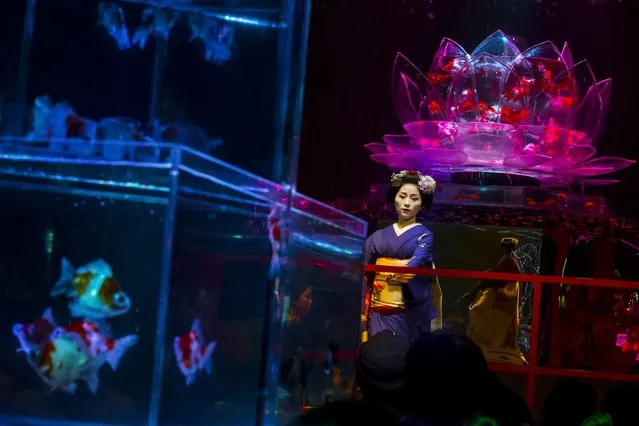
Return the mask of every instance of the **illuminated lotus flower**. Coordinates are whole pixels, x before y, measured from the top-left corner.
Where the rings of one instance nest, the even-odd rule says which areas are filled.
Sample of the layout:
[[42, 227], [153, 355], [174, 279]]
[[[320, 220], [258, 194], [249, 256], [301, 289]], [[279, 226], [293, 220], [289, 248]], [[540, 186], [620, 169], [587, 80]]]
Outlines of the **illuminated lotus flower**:
[[547, 184], [564, 183], [616, 171], [631, 165], [634, 161], [613, 157], [604, 157], [590, 160], [596, 153], [594, 146], [601, 135], [606, 119], [610, 96], [611, 79], [596, 81], [586, 60], [574, 64], [567, 43], [561, 51], [552, 43], [546, 41], [521, 52], [512, 40], [500, 30], [487, 37], [470, 55], [454, 41], [444, 37], [426, 75], [399, 52], [396, 58], [392, 78], [392, 94], [396, 113], [408, 135], [386, 135], [383, 143], [372, 143], [365, 146], [372, 154], [371, 159], [393, 168], [419, 168], [440, 176], [466, 170], [506, 172], [532, 176]]

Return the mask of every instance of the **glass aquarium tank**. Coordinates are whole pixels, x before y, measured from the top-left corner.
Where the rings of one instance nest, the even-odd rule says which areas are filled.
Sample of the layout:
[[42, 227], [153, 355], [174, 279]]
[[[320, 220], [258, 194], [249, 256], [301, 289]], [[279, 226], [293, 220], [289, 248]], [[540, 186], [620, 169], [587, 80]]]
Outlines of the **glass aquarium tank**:
[[291, 186], [276, 184], [182, 145], [105, 142], [104, 149], [125, 151], [142, 160], [109, 160], [82, 152], [82, 141], [61, 142], [65, 155], [52, 152], [49, 143], [6, 139], [0, 154], [0, 195], [6, 202], [0, 214], [0, 281], [2, 285], [0, 304], [2, 350], [0, 354], [0, 424], [227, 425], [282, 424], [306, 405], [319, 404], [330, 395], [338, 396], [352, 384], [353, 357], [359, 341], [362, 262], [367, 223], [292, 191]]
[[[0, 131], [6, 135], [32, 139], [49, 138], [86, 140], [88, 148], [104, 140], [126, 140], [180, 143], [277, 182], [287, 177], [295, 151], [293, 144], [294, 128], [298, 125], [305, 64], [310, 1], [276, 0], [156, 0], [99, 1], [95, 0], [25, 0], [13, 2], [1, 18], [3, 37], [1, 42], [3, 63]], [[121, 152], [104, 153], [114, 160], [127, 155]]]
[[[13, 3], [2, 15], [0, 123], [0, 191], [5, 202], [0, 223], [1, 340], [4, 344], [0, 356], [0, 424], [229, 425], [276, 424], [333, 391], [332, 377], [340, 368], [346, 378], [353, 371], [351, 359], [358, 342], [362, 258], [367, 223], [295, 192], [297, 154], [310, 1], [145, 1], [28, 0]], [[322, 365], [337, 352], [348, 354], [311, 371], [310, 365]]]

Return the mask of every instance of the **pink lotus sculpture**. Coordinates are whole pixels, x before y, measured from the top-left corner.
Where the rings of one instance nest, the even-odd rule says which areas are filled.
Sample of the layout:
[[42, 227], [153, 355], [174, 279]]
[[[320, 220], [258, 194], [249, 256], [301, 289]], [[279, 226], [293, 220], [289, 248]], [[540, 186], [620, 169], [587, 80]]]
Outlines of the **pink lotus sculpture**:
[[564, 184], [577, 181], [587, 184], [602, 184], [618, 182], [614, 180], [586, 179], [629, 167], [635, 161], [614, 157], [591, 158], [596, 154], [595, 145], [601, 135], [606, 119], [610, 95], [611, 79], [596, 81], [586, 60], [574, 64], [567, 43], [560, 52], [552, 42], [546, 41], [521, 52], [513, 41], [500, 30], [487, 37], [470, 55], [452, 39], [443, 39], [426, 75], [399, 52], [396, 58], [392, 78], [392, 95], [397, 115], [408, 135], [385, 135], [383, 143], [366, 144], [373, 160], [395, 169], [405, 168], [426, 170], [441, 178], [457, 171], [490, 171], [511, 173], [535, 177], [544, 185]]

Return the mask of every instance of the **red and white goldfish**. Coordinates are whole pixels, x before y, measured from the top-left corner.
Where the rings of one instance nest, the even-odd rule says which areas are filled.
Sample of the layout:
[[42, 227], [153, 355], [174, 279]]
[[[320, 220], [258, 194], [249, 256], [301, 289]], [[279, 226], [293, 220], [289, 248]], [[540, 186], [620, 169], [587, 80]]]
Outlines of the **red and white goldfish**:
[[59, 389], [70, 394], [74, 394], [77, 388], [76, 380], [85, 380], [90, 391], [95, 394], [99, 386], [98, 371], [104, 360], [104, 356], [92, 357], [87, 347], [77, 334], [65, 332], [62, 328], [57, 328], [52, 334], [50, 339], [41, 350], [36, 350], [29, 353], [29, 362], [46, 384], [50, 386], [52, 390]]
[[271, 210], [268, 216], [267, 221], [267, 230], [273, 253], [273, 259], [277, 258], [282, 239], [282, 230], [283, 222], [280, 208], [276, 206], [271, 209]]
[[65, 332], [69, 333], [73, 333], [79, 336], [87, 347], [90, 356], [97, 359], [101, 357], [107, 362], [114, 371], [116, 370], [121, 358], [127, 350], [137, 343], [139, 337], [135, 335], [126, 336], [116, 340], [105, 334], [100, 326], [93, 322], [86, 320], [77, 322], [64, 327]]
[[[97, 124], [91, 120], [85, 119], [77, 115], [71, 106], [64, 102], [54, 104], [47, 95], [36, 98], [33, 110], [33, 128], [29, 137], [32, 139], [53, 139], [58, 141], [50, 146], [57, 151], [63, 149], [64, 145], [60, 145], [60, 141], [68, 139], [83, 140], [88, 142], [94, 139]], [[80, 150], [76, 153], [92, 154], [93, 148], [90, 144], [79, 144], [68, 147], [73, 151]]]
[[174, 338], [174, 351], [179, 369], [186, 378], [187, 387], [195, 381], [196, 374], [201, 370], [205, 370], [210, 375], [212, 371], [212, 356], [216, 347], [216, 342], [211, 342], [205, 346], [200, 326], [199, 320], [194, 320], [190, 330], [185, 333], [181, 336]]
[[71, 299], [69, 306], [72, 316], [80, 318], [88, 318], [97, 319], [113, 317], [127, 313], [131, 306], [131, 300], [121, 289], [119, 283], [115, 280], [110, 266], [102, 259], [95, 260], [75, 270], [68, 260], [63, 258], [61, 264], [61, 275], [51, 292], [51, 296], [55, 297], [64, 294]]
[[31, 323], [23, 324], [19, 323], [14, 325], [12, 329], [13, 333], [19, 341], [19, 352], [24, 352], [28, 354], [37, 349], [41, 349], [49, 340], [51, 334], [56, 327], [55, 321], [50, 308], [48, 308], [40, 318]]

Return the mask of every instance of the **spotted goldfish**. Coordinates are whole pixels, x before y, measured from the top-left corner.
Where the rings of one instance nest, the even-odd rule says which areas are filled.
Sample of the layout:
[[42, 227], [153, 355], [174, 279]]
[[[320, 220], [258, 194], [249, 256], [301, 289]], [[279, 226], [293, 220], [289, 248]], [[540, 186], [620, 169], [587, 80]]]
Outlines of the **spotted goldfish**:
[[104, 356], [104, 360], [110, 365], [113, 370], [116, 370], [121, 358], [127, 350], [137, 343], [139, 337], [135, 335], [126, 336], [116, 340], [105, 334], [103, 328], [94, 322], [86, 320], [77, 322], [64, 327], [64, 330], [68, 333], [73, 333], [79, 336], [87, 348], [91, 357], [96, 358]]
[[25, 324], [18, 323], [13, 326], [12, 331], [18, 340], [20, 346], [18, 350], [20, 352], [30, 353], [34, 350], [42, 348], [48, 341], [52, 332], [57, 327], [50, 308], [47, 308], [40, 318], [36, 319], [34, 322]]
[[196, 319], [189, 330], [181, 336], [174, 338], [174, 351], [179, 369], [186, 378], [186, 382], [187, 386], [191, 385], [194, 381], [198, 371], [203, 370], [210, 375], [212, 371], [212, 356], [216, 346], [216, 342], [212, 342], [205, 346], [199, 320]]
[[78, 387], [76, 381], [80, 380], [85, 381], [90, 392], [95, 394], [99, 386], [98, 371], [104, 361], [103, 357], [92, 357], [87, 347], [79, 336], [73, 333], [67, 333], [61, 328], [57, 328], [52, 334], [50, 339], [41, 350], [32, 351], [29, 355], [29, 361], [43, 381], [54, 390], [58, 389], [73, 395]]
[[118, 316], [127, 313], [131, 306], [131, 300], [122, 290], [119, 284], [113, 277], [111, 267], [102, 259], [95, 260], [75, 270], [68, 260], [63, 258], [61, 264], [61, 275], [51, 292], [52, 298], [64, 294], [71, 300], [69, 306], [72, 316], [80, 318], [87, 318], [98, 319]]

